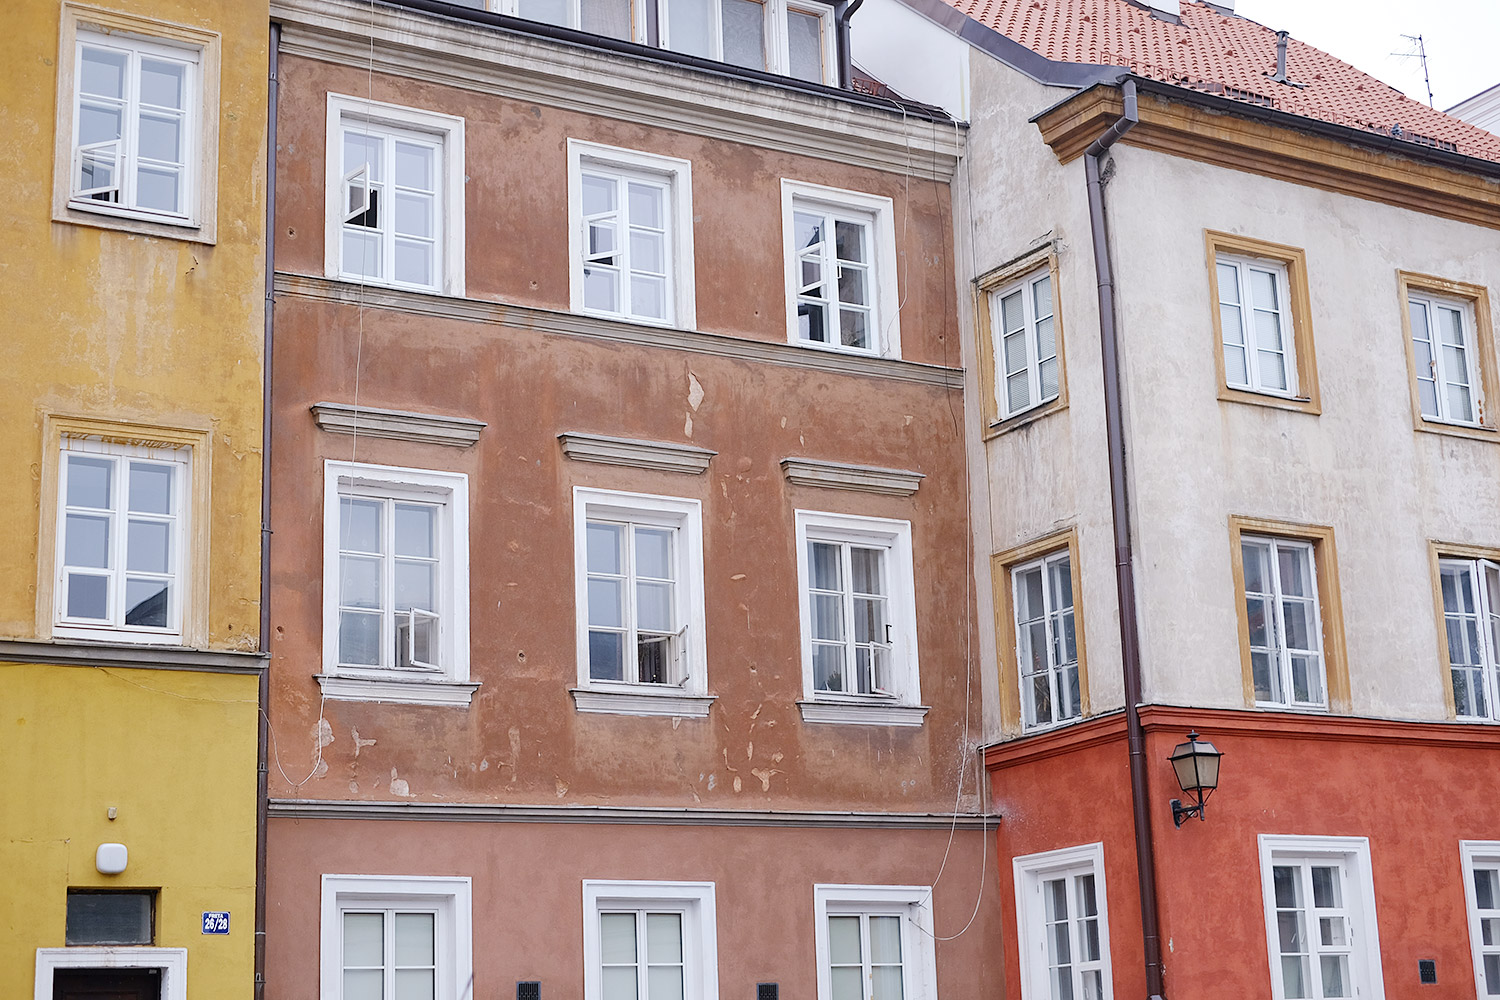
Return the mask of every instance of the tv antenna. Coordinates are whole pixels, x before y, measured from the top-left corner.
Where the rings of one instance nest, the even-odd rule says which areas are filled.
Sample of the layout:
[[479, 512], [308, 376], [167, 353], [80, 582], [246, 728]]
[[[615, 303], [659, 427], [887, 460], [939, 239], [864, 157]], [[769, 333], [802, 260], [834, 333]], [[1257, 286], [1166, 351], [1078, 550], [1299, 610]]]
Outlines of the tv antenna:
[[1391, 55], [1402, 58], [1416, 58], [1420, 60], [1424, 76], [1424, 82], [1427, 93], [1429, 106], [1433, 108], [1434, 102], [1430, 84], [1430, 78], [1424, 40], [1421, 34], [1414, 35], [1402, 34], [1403, 38], [1413, 45], [1414, 51], [1391, 53]]

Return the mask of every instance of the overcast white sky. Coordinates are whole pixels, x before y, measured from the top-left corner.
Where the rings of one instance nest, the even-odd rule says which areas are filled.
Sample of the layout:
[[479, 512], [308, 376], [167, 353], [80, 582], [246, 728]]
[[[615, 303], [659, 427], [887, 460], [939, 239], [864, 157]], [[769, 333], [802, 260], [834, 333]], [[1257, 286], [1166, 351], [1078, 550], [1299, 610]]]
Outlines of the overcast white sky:
[[1444, 109], [1500, 82], [1500, 0], [1263, 0], [1235, 0], [1236, 13], [1274, 29], [1286, 29], [1297, 38], [1321, 48], [1419, 100], [1427, 101], [1420, 60], [1390, 54], [1416, 50], [1403, 35], [1423, 35], [1435, 107]]

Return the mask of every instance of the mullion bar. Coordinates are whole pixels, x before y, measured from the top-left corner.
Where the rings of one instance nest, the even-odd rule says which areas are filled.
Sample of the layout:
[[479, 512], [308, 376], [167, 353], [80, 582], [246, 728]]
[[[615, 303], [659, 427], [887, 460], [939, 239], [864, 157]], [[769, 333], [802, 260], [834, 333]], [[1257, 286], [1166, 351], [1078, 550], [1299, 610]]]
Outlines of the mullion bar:
[[859, 694], [859, 681], [858, 644], [855, 640], [855, 625], [854, 586], [852, 568], [852, 546], [846, 543], [838, 543], [841, 568], [841, 601], [844, 607], [844, 620], [846, 624], [843, 640], [847, 664], [845, 672], [845, 693]]
[[625, 522], [623, 532], [622, 555], [625, 586], [622, 598], [622, 621], [625, 628], [625, 646], [624, 667], [625, 679], [631, 683], [639, 683], [639, 636], [636, 615], [637, 598], [636, 593], [637, 581], [635, 551], [636, 547], [635, 533], [637, 526], [634, 522]]

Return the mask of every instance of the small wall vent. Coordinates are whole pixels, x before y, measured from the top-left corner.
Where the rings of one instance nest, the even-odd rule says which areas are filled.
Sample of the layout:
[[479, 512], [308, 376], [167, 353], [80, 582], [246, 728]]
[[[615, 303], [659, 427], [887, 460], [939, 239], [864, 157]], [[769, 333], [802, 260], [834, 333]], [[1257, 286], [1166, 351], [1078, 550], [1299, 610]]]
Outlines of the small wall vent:
[[757, 987], [756, 1000], [779, 1000], [779, 984], [775, 983], [758, 983]]
[[540, 1000], [541, 994], [541, 985], [540, 981], [518, 981], [516, 985], [516, 996], [517, 1000]]
[[1419, 969], [1419, 981], [1423, 984], [1437, 984], [1436, 964], [1435, 960], [1429, 959], [1424, 959], [1418, 961]]

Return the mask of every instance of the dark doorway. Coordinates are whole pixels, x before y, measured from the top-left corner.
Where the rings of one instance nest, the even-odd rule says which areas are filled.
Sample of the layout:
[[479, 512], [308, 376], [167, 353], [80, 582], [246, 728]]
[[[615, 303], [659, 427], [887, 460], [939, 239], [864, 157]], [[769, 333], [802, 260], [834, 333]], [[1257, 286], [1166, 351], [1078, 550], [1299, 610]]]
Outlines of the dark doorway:
[[59, 969], [54, 971], [53, 1000], [161, 1000], [161, 971], [157, 969]]

